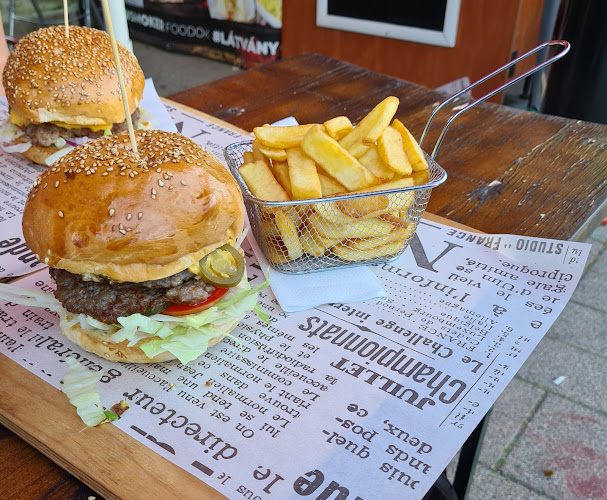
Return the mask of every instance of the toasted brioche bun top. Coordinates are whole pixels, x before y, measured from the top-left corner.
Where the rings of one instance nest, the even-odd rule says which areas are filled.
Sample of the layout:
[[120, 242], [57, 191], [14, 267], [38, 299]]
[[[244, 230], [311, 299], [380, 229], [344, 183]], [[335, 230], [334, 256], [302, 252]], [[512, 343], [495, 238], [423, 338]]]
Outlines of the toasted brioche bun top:
[[24, 210], [22, 222], [25, 241], [37, 258], [51, 267], [63, 269], [75, 274], [87, 273], [104, 276], [117, 281], [139, 282], [167, 277], [184, 270], [215, 249], [227, 243], [233, 243], [243, 231], [244, 209], [241, 193], [233, 177], [217, 158], [192, 141], [179, 134], [157, 131], [135, 131], [138, 154], [133, 153], [128, 133], [101, 137], [76, 148], [61, 158], [39, 176], [29, 194]]
[[[69, 26], [69, 38], [66, 37], [65, 27], [61, 25], [39, 29], [23, 37], [14, 48], [6, 63], [2, 77], [7, 99], [11, 110], [24, 124], [54, 122], [84, 126], [122, 123], [126, 118], [115, 64], [108, 34], [96, 29], [78, 26]], [[119, 42], [118, 51], [131, 113], [136, 109], [142, 98], [145, 83], [144, 76], [135, 56]]]

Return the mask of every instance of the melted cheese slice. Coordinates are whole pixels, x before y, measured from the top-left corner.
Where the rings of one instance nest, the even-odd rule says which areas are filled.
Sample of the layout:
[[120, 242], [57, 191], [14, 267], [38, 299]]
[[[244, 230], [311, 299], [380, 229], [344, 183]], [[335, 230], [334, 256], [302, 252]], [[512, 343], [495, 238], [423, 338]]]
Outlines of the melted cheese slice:
[[197, 263], [192, 265], [187, 268], [190, 272], [200, 278], [202, 277], [202, 273], [200, 268], [199, 263]]
[[[88, 125], [70, 124], [58, 121], [51, 121], [52, 124], [66, 129], [70, 129], [85, 128], [89, 129], [93, 131], [99, 131], [108, 130], [112, 128], [112, 124]], [[26, 120], [13, 111], [10, 111], [10, 122], [18, 126], [22, 126], [27, 125], [31, 123]]]

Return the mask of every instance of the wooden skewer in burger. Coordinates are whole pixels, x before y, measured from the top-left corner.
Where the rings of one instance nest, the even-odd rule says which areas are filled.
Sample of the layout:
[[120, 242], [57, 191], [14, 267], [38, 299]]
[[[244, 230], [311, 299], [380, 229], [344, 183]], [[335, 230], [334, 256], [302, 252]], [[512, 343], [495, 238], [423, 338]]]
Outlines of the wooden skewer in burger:
[[[237, 183], [216, 157], [180, 134], [158, 131], [134, 131], [129, 121], [129, 131], [96, 139], [70, 151], [39, 176], [28, 196], [22, 219], [23, 233], [28, 247], [48, 266], [57, 286], [54, 300], [27, 291], [5, 286], [0, 287], [0, 295], [13, 301], [29, 304], [37, 302], [60, 313], [62, 333], [79, 346], [112, 361], [155, 362], [178, 358], [183, 364], [195, 359], [230, 332], [249, 311], [260, 312], [257, 303], [257, 289], [251, 289], [247, 281], [245, 263], [238, 247], [242, 237], [244, 221], [244, 204]], [[104, 11], [114, 41], [106, 0], [104, 0]], [[114, 50], [118, 72], [120, 68], [118, 51]]]
[[192, 141], [177, 133], [135, 130], [138, 154], [133, 153], [127, 132], [96, 139], [74, 149], [41, 174], [29, 194], [23, 213], [23, 233], [27, 244], [41, 262], [46, 263], [57, 286], [54, 298], [40, 300], [41, 292], [30, 292], [8, 285], [2, 286], [2, 297], [19, 303], [18, 294], [31, 305], [31, 299], [59, 312], [63, 334], [85, 349], [113, 361], [148, 362], [177, 358], [184, 363], [196, 358], [233, 329], [249, 311], [258, 310], [256, 289], [251, 289], [246, 278], [245, 263], [238, 249], [243, 230], [244, 208], [241, 193], [234, 179], [217, 158]]
[[126, 117], [131, 116], [136, 129], [140, 120], [141, 112], [139, 108], [145, 84], [144, 76], [136, 58], [127, 48], [118, 43], [118, 50], [122, 64], [129, 115], [125, 111], [108, 34], [97, 29], [70, 25], [67, 34], [63, 24], [39, 29], [21, 38], [8, 58], [2, 77], [11, 116], [2, 127], [0, 143], [5, 151], [19, 154], [36, 163], [47, 166], [60, 155], [88, 140], [112, 133], [118, 133], [127, 129]]

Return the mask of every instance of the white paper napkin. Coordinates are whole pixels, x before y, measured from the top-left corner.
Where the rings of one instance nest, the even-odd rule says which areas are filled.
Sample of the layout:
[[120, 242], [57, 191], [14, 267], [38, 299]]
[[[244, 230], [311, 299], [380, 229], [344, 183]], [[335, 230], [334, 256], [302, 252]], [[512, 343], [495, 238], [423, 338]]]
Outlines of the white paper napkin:
[[156, 91], [152, 78], [145, 79], [145, 85], [140, 106], [143, 114], [142, 118], [149, 120], [151, 128], [171, 132], [177, 132], [177, 129], [171, 117]]
[[[282, 309], [286, 312], [292, 312], [310, 309], [323, 304], [332, 303], [345, 303], [356, 302], [385, 296], [386, 292], [378, 278], [369, 268], [362, 266], [347, 268], [340, 268], [306, 274], [287, 274], [271, 269], [267, 260], [263, 254], [250, 231], [247, 237], [257, 258], [261, 268], [266, 278], [270, 277], [270, 286]], [[288, 117], [272, 124], [274, 126], [290, 126], [299, 124], [294, 117]]]
[[286, 312], [292, 312], [310, 309], [323, 304], [332, 303], [351, 303], [385, 296], [386, 292], [378, 278], [369, 268], [362, 266], [347, 268], [340, 268], [306, 274], [287, 274], [271, 269], [267, 260], [263, 254], [250, 231], [247, 237], [256, 256], [263, 273], [268, 278], [269, 271], [270, 286], [281, 308]]

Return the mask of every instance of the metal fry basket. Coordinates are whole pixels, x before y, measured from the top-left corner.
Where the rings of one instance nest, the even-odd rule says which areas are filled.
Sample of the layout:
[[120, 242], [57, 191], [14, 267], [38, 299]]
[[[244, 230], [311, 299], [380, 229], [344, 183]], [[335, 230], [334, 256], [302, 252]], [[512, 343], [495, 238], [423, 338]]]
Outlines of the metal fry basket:
[[252, 231], [257, 243], [273, 268], [283, 273], [300, 274], [342, 267], [377, 264], [393, 260], [404, 252], [414, 234], [427, 206], [432, 189], [445, 181], [447, 177], [445, 170], [434, 160], [449, 126], [459, 115], [516, 82], [545, 67], [566, 54], [570, 48], [567, 41], [551, 41], [541, 45], [493, 72], [445, 100], [436, 107], [428, 120], [420, 141], [421, 147], [433, 120], [439, 110], [473, 88], [527, 57], [555, 44], [564, 47], [559, 53], [523, 74], [482, 97], [458, 109], [447, 121], [436, 143], [431, 155], [424, 153], [429, 164], [427, 181], [421, 185], [381, 191], [362, 193], [351, 193], [321, 198], [280, 202], [271, 202], [259, 199], [253, 195], [239, 173], [239, 168], [243, 163], [243, 152], [252, 151], [252, 140], [232, 144], [225, 149], [224, 153], [229, 169], [241, 188]]
[[429, 201], [431, 189], [445, 181], [447, 174], [435, 161], [428, 157], [429, 167], [429, 180], [423, 185], [369, 193], [353, 193], [322, 198], [281, 202], [270, 202], [261, 200], [253, 195], [238, 172], [238, 168], [243, 162], [243, 152], [252, 150], [252, 140], [229, 145], [225, 150], [226, 160], [243, 193], [245, 205], [254, 237], [272, 267], [281, 272], [295, 274], [324, 270], [331, 268], [381, 263], [398, 257], [406, 248], [410, 239], [413, 235]]

